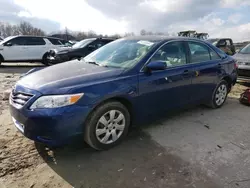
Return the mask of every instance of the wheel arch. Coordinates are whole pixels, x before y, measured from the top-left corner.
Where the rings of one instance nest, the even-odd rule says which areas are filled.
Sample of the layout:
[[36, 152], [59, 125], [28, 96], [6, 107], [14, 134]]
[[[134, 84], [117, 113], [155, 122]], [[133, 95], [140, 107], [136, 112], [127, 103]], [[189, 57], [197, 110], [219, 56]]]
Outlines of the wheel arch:
[[0, 62], [3, 62], [4, 60], [3, 56], [0, 54]]
[[131, 122], [129, 123], [132, 123], [134, 118], [133, 111], [133, 106], [130, 100], [125, 97], [119, 96], [114, 96], [116, 97], [111, 97], [103, 100], [95, 105], [88, 115], [86, 119], [87, 120], [88, 118], [92, 113], [96, 109], [100, 106], [106, 103], [114, 101], [119, 102], [125, 106], [127, 108], [130, 115], [130, 120]]
[[228, 76], [225, 76], [221, 79], [224, 80], [228, 83], [229, 92], [228, 90], [229, 93], [231, 90], [233, 81], [231, 77], [227, 75]]

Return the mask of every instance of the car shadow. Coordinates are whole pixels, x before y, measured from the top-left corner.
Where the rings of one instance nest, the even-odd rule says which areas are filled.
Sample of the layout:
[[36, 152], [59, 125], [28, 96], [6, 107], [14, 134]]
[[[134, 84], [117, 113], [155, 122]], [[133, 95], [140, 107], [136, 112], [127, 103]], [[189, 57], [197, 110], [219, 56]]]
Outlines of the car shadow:
[[[60, 176], [72, 186], [76, 188], [95, 187], [136, 187], [132, 184], [136, 184], [140, 187], [146, 183], [143, 178], [148, 177], [149, 182], [149, 174], [152, 175], [152, 170], [159, 167], [162, 161], [155, 161], [154, 158], [160, 154], [158, 153], [163, 153], [163, 149], [156, 144], [146, 135], [138, 129], [133, 129], [129, 134], [126, 140], [121, 144], [116, 147], [106, 151], [96, 151], [88, 146], [79, 138], [69, 145], [62, 147], [63, 148], [50, 149], [45, 146], [40, 144], [36, 144], [36, 148], [46, 163]], [[152, 186], [154, 181], [152, 180]]]
[[[185, 181], [189, 178], [187, 176], [192, 176], [192, 173], [198, 173], [189, 171], [189, 164], [178, 157], [168, 153], [145, 133], [142, 130], [142, 126], [145, 128], [156, 124], [160, 124], [170, 118], [175, 116], [179, 116], [180, 112], [191, 111], [186, 108], [183, 109], [174, 111], [166, 116], [152, 116], [147, 118], [147, 123], [131, 128], [127, 137], [121, 144], [107, 151], [96, 151], [83, 142], [83, 138], [76, 138], [72, 143], [60, 148], [49, 148], [41, 144], [36, 143], [36, 147], [39, 153], [46, 163], [60, 176], [71, 185], [76, 188], [77, 187], [153, 187], [166, 179], [168, 180], [159, 187], [167, 187], [171, 178], [176, 186], [172, 187], [183, 187], [188, 184]], [[218, 187], [213, 184], [207, 183], [206, 186], [201, 184], [200, 187]], [[177, 175], [181, 168], [184, 174]], [[197, 111], [197, 107], [193, 106], [191, 110]], [[157, 172], [156, 176], [153, 175], [155, 170]], [[200, 106], [198, 108], [206, 108], [208, 107]], [[204, 176], [199, 171], [200, 176]], [[193, 187], [191, 183], [189, 187]], [[203, 177], [205, 180], [207, 177]]]
[[32, 64], [34, 63], [26, 64], [28, 63], [23, 64], [19, 63], [21, 64], [4, 64], [0, 65], [0, 73], [17, 74], [21, 74], [25, 73], [34, 68], [44, 67], [44, 65], [40, 64]]

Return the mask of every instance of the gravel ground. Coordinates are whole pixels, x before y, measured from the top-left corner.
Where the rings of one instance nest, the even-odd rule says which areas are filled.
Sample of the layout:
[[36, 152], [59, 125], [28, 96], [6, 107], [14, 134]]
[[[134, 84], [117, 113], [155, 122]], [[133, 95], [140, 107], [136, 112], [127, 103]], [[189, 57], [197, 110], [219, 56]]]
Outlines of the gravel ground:
[[[21, 187], [30, 188], [35, 188], [46, 187], [50, 188], [61, 187], [65, 188], [112, 187], [149, 187], [161, 188], [165, 187], [174, 188], [191, 187], [210, 188], [222, 187], [222, 183], [213, 176], [209, 175], [209, 166], [203, 169], [201, 163], [194, 163], [189, 160], [192, 150], [198, 154], [196, 148], [190, 147], [189, 154], [183, 147], [179, 147], [181, 142], [174, 143], [173, 141], [166, 145], [167, 132], [173, 140], [173, 132], [161, 131], [165, 134], [158, 134], [159, 126], [154, 127], [157, 123], [145, 128], [141, 127], [131, 131], [127, 139], [119, 146], [108, 151], [97, 152], [88, 147], [80, 138], [76, 139], [72, 144], [61, 148], [53, 149], [37, 144], [25, 138], [17, 131], [12, 122], [8, 110], [8, 101], [4, 101], [1, 97], [0, 103], [0, 187], [13, 188]], [[31, 67], [24, 65], [25, 66], [0, 67], [0, 93], [12, 86], [19, 77], [21, 73], [28, 71]], [[242, 91], [247, 87], [237, 83], [229, 97], [237, 98]], [[176, 128], [174, 134], [179, 135], [188, 134], [192, 137], [193, 132], [183, 129], [184, 133]], [[179, 118], [177, 127], [183, 124], [186, 120], [186, 114], [183, 117]], [[222, 172], [218, 175], [228, 175], [228, 171]], [[198, 113], [196, 109], [190, 116], [194, 116]], [[166, 118], [162, 124], [166, 125], [169, 121]], [[209, 115], [203, 117], [212, 119]], [[170, 152], [169, 147], [175, 148]], [[236, 186], [241, 183], [233, 182]], [[225, 108], [232, 107], [236, 107], [227, 105]], [[211, 141], [216, 137], [211, 137]], [[164, 128], [168, 129], [167, 124]], [[181, 152], [177, 152], [179, 148]], [[182, 138], [176, 137], [180, 140]]]

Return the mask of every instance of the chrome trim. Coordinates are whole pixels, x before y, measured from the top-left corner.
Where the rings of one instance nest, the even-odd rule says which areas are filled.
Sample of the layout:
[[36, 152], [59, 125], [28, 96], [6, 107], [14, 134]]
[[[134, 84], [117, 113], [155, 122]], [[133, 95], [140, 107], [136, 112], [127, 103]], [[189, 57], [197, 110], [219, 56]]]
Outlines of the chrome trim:
[[[24, 107], [35, 95], [27, 93], [21, 92], [16, 91], [17, 95], [31, 96], [30, 97], [30, 98], [22, 104], [14, 103], [13, 98], [14, 97], [16, 96], [13, 96], [13, 92], [12, 90], [9, 97], [9, 101], [10, 105], [14, 106], [15, 108], [20, 109]], [[23, 98], [19, 98], [23, 101]], [[18, 98], [17, 100], [19, 100]]]

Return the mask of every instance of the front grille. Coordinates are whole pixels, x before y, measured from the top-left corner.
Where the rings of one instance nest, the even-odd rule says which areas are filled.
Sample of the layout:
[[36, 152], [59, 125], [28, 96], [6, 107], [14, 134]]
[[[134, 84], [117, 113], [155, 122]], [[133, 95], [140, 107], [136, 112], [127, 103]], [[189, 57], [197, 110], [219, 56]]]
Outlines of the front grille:
[[24, 106], [33, 96], [34, 95], [20, 92], [12, 91], [10, 97], [10, 101], [12, 104], [18, 108], [20, 108]]
[[238, 75], [241, 76], [250, 77], [250, 70], [240, 69], [238, 69]]

